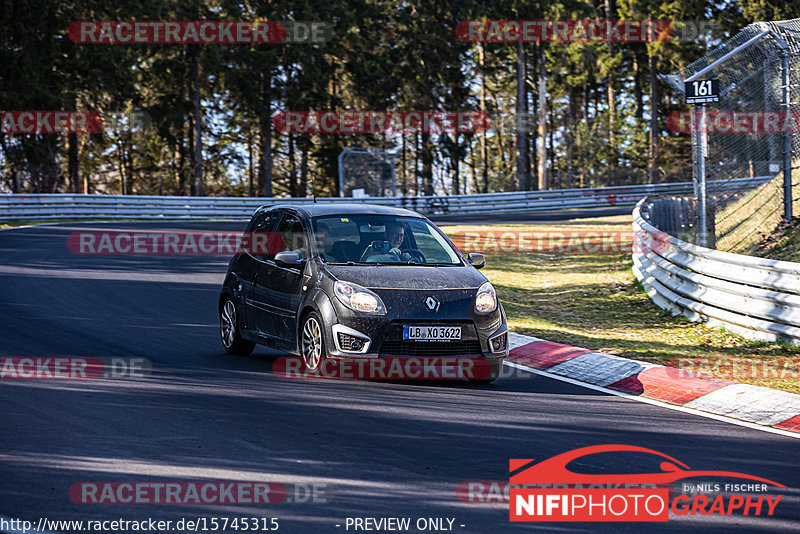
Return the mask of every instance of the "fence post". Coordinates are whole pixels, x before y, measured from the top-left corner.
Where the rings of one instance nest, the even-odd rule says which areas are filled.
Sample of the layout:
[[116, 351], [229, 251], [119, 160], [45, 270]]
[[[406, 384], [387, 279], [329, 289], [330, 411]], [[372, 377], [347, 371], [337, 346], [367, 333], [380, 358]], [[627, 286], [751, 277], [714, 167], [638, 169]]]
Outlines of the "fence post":
[[[783, 133], [783, 165], [784, 219], [789, 221], [793, 219], [792, 206], [792, 202], [791, 137], [791, 133], [788, 128]], [[790, 75], [789, 66], [789, 50], [784, 42], [781, 48], [782, 84], [783, 107], [787, 116], [785, 121], [788, 121], [791, 110], [789, 79]]]
[[706, 170], [705, 160], [707, 153], [707, 138], [706, 115], [707, 106], [702, 104], [694, 107], [693, 120], [695, 127], [692, 133], [695, 158], [694, 173], [694, 191], [697, 204], [695, 211], [695, 228], [696, 244], [703, 247], [707, 246], [707, 236], [708, 232], [707, 221], [707, 203]]

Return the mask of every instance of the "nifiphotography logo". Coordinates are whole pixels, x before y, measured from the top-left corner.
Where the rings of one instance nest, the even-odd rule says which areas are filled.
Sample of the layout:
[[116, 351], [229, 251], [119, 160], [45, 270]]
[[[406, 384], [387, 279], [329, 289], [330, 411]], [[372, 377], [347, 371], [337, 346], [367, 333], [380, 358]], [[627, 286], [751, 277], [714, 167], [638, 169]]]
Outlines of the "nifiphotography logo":
[[[609, 444], [580, 448], [537, 462], [532, 459], [513, 459], [509, 460], [510, 480], [510, 522], [664, 522], [669, 520], [671, 511], [674, 516], [696, 515], [763, 515], [772, 516], [783, 495], [766, 495], [767, 486], [787, 487], [774, 481], [738, 472], [706, 470], [693, 470], [675, 458], [654, 450], [636, 446]], [[610, 452], [636, 452], [661, 456], [660, 472], [637, 474], [582, 474], [568, 470], [568, 464], [591, 455]], [[698, 477], [723, 477], [732, 480], [728, 482], [680, 483], [677, 488], [670, 486], [675, 482]], [[759, 483], [742, 483], [732, 479], [747, 480]]]

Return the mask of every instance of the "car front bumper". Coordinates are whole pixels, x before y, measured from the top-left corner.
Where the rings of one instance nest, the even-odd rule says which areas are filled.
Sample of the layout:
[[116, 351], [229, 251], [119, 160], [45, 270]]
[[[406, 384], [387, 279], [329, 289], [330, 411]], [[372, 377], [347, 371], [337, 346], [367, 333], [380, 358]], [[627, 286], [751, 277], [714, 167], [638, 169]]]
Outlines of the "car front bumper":
[[[335, 358], [368, 358], [391, 357], [438, 358], [482, 357], [496, 363], [508, 356], [508, 332], [504, 312], [500, 304], [494, 312], [482, 314], [472, 311], [472, 293], [465, 300], [464, 295], [447, 295], [443, 297], [433, 292], [434, 297], [442, 299], [441, 304], [435, 312], [412, 306], [400, 306], [381, 295], [388, 308], [386, 315], [374, 315], [353, 311], [334, 298], [333, 303], [337, 321], [326, 329], [328, 355]], [[448, 326], [461, 326], [461, 339], [452, 341], [412, 341], [403, 339], [403, 329], [405, 325]], [[445, 305], [460, 303], [456, 301], [460, 301], [461, 306]]]

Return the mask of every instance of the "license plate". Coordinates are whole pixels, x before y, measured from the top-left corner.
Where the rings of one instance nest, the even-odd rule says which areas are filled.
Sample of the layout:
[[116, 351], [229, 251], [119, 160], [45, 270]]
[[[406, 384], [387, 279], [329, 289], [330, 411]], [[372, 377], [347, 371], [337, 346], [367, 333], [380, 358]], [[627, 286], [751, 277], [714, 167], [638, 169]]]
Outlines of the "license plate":
[[420, 341], [449, 341], [461, 339], [461, 326], [427, 326], [407, 325], [403, 327], [403, 337], [405, 340]]

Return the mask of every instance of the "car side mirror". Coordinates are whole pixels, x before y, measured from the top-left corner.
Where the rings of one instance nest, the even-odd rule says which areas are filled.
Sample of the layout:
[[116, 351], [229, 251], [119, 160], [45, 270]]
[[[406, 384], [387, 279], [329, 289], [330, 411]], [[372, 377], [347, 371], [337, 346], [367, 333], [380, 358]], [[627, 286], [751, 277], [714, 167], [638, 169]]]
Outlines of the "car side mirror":
[[474, 268], [479, 269], [483, 268], [485, 265], [485, 258], [483, 254], [477, 253], [468, 253], [468, 261]]
[[295, 251], [283, 251], [277, 253], [274, 258], [274, 262], [280, 267], [300, 267], [304, 261], [301, 258], [299, 253]]

